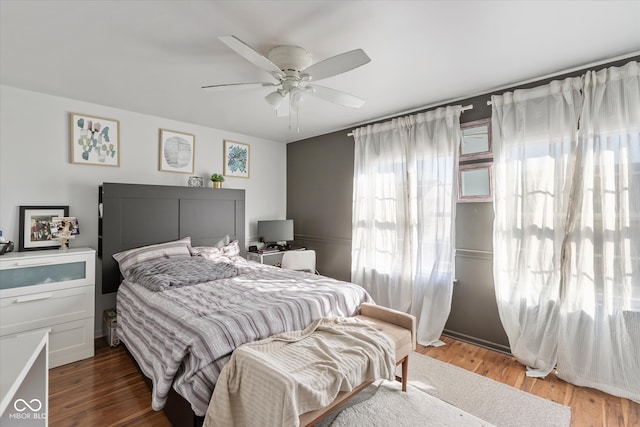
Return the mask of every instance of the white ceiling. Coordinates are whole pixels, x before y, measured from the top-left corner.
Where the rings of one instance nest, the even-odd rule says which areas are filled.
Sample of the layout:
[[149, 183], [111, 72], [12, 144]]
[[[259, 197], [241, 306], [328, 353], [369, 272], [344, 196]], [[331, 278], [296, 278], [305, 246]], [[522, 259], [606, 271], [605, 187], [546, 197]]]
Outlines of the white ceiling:
[[[640, 1], [246, 1], [34, 1], [0, 0], [0, 82], [6, 85], [284, 142], [289, 142], [350, 127], [393, 114], [485, 92], [500, 87], [595, 62], [640, 52]], [[300, 106], [299, 133], [289, 130], [289, 119], [278, 118], [263, 98], [270, 89], [214, 93], [201, 90], [202, 85], [269, 80], [268, 75], [235, 53], [216, 38], [220, 35], [234, 35], [264, 55], [275, 45], [290, 44], [305, 47], [313, 56], [314, 62], [360, 47], [373, 59], [370, 63], [342, 75], [322, 80], [322, 85], [348, 92], [368, 101], [358, 111], [314, 98], [309, 98]]]

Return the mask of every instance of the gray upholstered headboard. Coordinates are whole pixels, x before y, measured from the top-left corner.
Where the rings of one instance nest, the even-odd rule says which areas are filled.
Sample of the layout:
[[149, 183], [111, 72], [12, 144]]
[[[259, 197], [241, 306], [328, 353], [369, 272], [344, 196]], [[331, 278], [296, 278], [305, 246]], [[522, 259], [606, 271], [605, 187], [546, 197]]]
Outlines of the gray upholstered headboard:
[[121, 251], [141, 246], [165, 242], [191, 236], [193, 246], [214, 246], [228, 235], [233, 240], [238, 240], [242, 256], [245, 254], [245, 190], [109, 183], [104, 183], [99, 189], [99, 199], [101, 215], [99, 219], [98, 256], [101, 260], [102, 274], [102, 294], [116, 292], [121, 280], [118, 266], [112, 255]]

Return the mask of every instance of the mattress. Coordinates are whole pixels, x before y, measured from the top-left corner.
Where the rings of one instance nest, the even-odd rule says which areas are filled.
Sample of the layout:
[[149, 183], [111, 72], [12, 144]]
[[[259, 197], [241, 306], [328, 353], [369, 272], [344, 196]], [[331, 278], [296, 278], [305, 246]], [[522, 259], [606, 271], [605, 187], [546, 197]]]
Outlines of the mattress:
[[235, 263], [241, 273], [237, 276], [158, 292], [154, 292], [138, 284], [124, 280], [117, 292], [118, 336], [125, 344], [145, 375], [153, 381], [152, 406], [156, 411], [163, 408], [171, 387], [189, 402], [195, 414], [201, 417], [205, 414], [216, 382], [223, 366], [229, 361], [232, 352], [238, 346], [284, 332], [303, 329], [315, 320], [324, 317], [348, 317], [358, 314], [361, 302], [373, 302], [369, 294], [360, 286], [322, 276], [282, 269], [245, 260], [237, 256]]

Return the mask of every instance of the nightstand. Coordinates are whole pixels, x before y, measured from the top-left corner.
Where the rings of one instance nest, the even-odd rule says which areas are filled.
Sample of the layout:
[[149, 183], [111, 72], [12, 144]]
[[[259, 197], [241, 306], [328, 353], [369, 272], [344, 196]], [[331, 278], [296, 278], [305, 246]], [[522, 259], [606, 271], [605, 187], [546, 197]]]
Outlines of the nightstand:
[[0, 257], [0, 337], [17, 336], [29, 332], [40, 330], [49, 331], [49, 366], [54, 367], [93, 356], [94, 352], [95, 262], [95, 250], [88, 248], [75, 248], [64, 251], [51, 250], [11, 253]]
[[[247, 251], [246, 254], [246, 259], [250, 261], [254, 261], [263, 264], [271, 265], [275, 265], [279, 266], [282, 260], [282, 256], [287, 251], [280, 251], [278, 250], [274, 251], [268, 250], [266, 251], [251, 252]], [[294, 247], [289, 250], [306, 250], [306, 248], [302, 247]]]
[[279, 265], [281, 261], [284, 252], [279, 251], [267, 252], [250, 252], [246, 251], [246, 259], [250, 261], [254, 261], [262, 264], [275, 265]]

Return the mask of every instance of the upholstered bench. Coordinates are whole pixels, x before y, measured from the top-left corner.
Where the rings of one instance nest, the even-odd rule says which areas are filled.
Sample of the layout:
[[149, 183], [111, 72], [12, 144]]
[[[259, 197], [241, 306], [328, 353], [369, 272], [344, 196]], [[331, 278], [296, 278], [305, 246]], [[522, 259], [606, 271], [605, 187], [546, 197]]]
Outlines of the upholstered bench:
[[361, 314], [355, 317], [366, 322], [392, 339], [396, 345], [396, 365], [402, 364], [402, 390], [406, 391], [409, 355], [416, 349], [416, 320], [414, 316], [384, 307], [366, 303], [361, 304]]
[[[388, 308], [366, 303], [362, 303], [361, 308], [361, 314], [355, 317], [367, 323], [387, 336], [395, 343], [396, 353], [396, 365], [402, 364], [402, 378], [395, 378], [402, 381], [402, 390], [406, 392], [409, 354], [416, 349], [416, 320], [414, 316]], [[350, 392], [340, 392], [334, 401], [327, 407], [305, 413], [300, 416], [300, 426], [311, 426], [317, 422], [371, 384], [368, 380]]]

